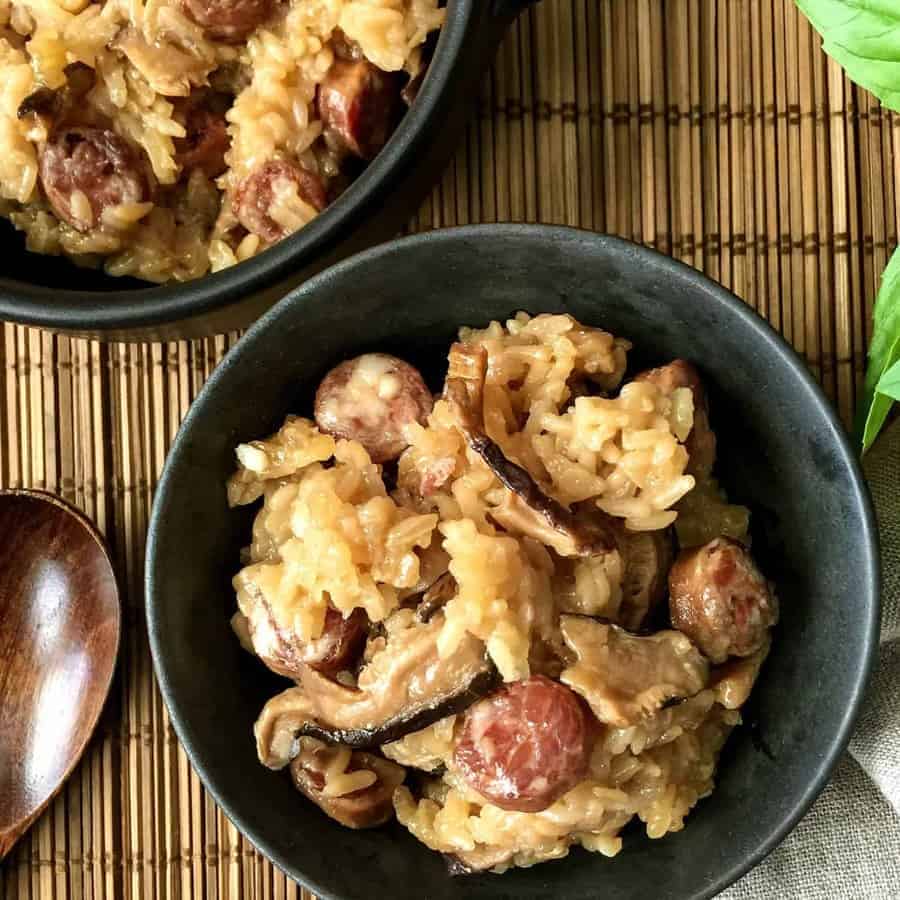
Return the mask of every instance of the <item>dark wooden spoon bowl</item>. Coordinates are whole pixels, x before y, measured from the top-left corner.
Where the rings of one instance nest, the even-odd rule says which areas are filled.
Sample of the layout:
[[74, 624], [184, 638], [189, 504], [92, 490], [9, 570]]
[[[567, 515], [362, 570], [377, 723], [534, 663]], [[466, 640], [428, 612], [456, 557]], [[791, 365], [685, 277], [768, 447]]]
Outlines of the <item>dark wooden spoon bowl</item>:
[[96, 725], [110, 687], [119, 644], [120, 610], [116, 579], [104, 542], [92, 523], [72, 507], [52, 495], [34, 491], [0, 490], [0, 860], [51, 801], [79, 760]]

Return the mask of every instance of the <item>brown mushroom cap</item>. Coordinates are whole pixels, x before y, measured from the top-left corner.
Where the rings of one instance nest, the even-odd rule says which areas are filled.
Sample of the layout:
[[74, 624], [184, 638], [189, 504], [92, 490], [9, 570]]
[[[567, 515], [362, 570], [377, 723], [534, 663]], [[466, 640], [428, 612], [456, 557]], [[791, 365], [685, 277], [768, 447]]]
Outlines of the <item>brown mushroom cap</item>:
[[585, 698], [600, 723], [621, 727], [637, 723], [645, 716], [659, 710], [671, 699], [693, 696], [706, 687], [709, 680], [709, 663], [690, 640], [678, 631], [668, 630], [645, 636], [632, 635], [620, 628], [584, 616], [562, 615], [560, 622], [564, 641], [576, 657], [576, 661], [561, 673], [560, 680]]
[[302, 672], [299, 685], [282, 692], [266, 704], [255, 726], [258, 754], [261, 761], [271, 768], [281, 768], [292, 759], [294, 739], [301, 734], [357, 748], [369, 747], [392, 741], [465, 709], [496, 686], [499, 676], [485, 653], [483, 643], [470, 635], [466, 636], [453, 654], [443, 657], [438, 653], [437, 640], [444, 623], [443, 615], [438, 615], [426, 624], [418, 624], [393, 634], [362, 670], [356, 688], [341, 684], [308, 667]]
[[625, 568], [622, 590], [623, 595], [619, 621], [627, 630], [636, 631], [642, 628], [653, 611], [666, 598], [668, 573], [674, 558], [672, 536], [669, 530], [646, 532], [633, 532], [623, 529], [620, 535], [619, 546], [624, 559]]

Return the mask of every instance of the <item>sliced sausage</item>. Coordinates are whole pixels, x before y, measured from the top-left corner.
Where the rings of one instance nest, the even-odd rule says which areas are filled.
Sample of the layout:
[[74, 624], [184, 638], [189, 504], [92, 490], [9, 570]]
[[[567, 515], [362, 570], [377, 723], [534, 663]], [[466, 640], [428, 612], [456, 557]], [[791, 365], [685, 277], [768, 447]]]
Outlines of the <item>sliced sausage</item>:
[[40, 181], [49, 204], [58, 217], [83, 233], [101, 225], [103, 211], [120, 204], [146, 202], [152, 197], [154, 182], [149, 167], [140, 150], [111, 130], [87, 127], [73, 127], [58, 132], [47, 142], [40, 156], [39, 165]]
[[400, 90], [396, 75], [383, 71], [367, 60], [351, 60], [336, 58], [318, 89], [318, 111], [324, 127], [326, 141], [334, 148], [366, 160], [373, 159], [386, 143], [397, 120]]
[[591, 748], [591, 723], [581, 700], [567, 687], [542, 675], [537, 675], [526, 680], [506, 685], [493, 695], [472, 706], [466, 713], [454, 753], [453, 764], [472, 788], [493, 804], [504, 809], [535, 812], [546, 808], [586, 776]]
[[717, 538], [703, 546], [680, 554], [669, 574], [670, 610], [672, 625], [691, 639], [713, 663], [721, 663], [731, 656], [745, 657], [755, 653], [765, 644], [769, 627], [777, 623], [778, 607], [776, 598], [745, 547], [730, 538]]
[[315, 399], [315, 420], [322, 430], [337, 437], [359, 441], [366, 449], [374, 462], [381, 463], [394, 459], [407, 447], [406, 428], [414, 423], [424, 424], [433, 406], [433, 398], [417, 369], [402, 360], [386, 354], [370, 353], [344, 362], [329, 372], [320, 384]]
[[210, 178], [215, 178], [226, 170], [225, 154], [230, 147], [230, 138], [227, 132], [227, 124], [224, 115], [198, 105], [191, 108], [185, 116], [186, 137], [176, 140], [177, 159], [184, 173], [199, 168]]
[[677, 388], [688, 388], [692, 391], [694, 404], [694, 417], [692, 429], [685, 443], [689, 457], [688, 472], [701, 478], [709, 476], [716, 458], [716, 437], [710, 426], [707, 396], [700, 375], [691, 363], [683, 359], [677, 359], [667, 365], [648, 370], [635, 376], [635, 381], [646, 381], [654, 384], [667, 394], [671, 394]]
[[305, 202], [320, 212], [327, 204], [327, 195], [324, 183], [315, 173], [286, 160], [269, 160], [255, 172], [245, 178], [236, 190], [233, 202], [233, 211], [240, 223], [249, 231], [269, 242], [274, 242], [286, 236], [287, 232], [284, 227], [273, 219], [271, 213], [273, 203], [278, 195], [294, 192]]
[[329, 791], [326, 777], [328, 769], [336, 763], [339, 754], [347, 752], [345, 748], [326, 744], [313, 738], [299, 738], [299, 752], [292, 762], [290, 768], [293, 781], [298, 790], [315, 803], [328, 815], [346, 827], [357, 829], [376, 827], [390, 820], [394, 816], [393, 793], [404, 780], [405, 770], [400, 765], [370, 753], [359, 751], [352, 752], [343, 774], [370, 772], [375, 777], [367, 776], [363, 779], [372, 783], [346, 794], [334, 795]]
[[242, 40], [269, 17], [274, 7], [274, 0], [181, 0], [183, 10], [190, 19], [203, 28], [208, 37], [226, 42], [237, 42]]
[[327, 609], [323, 631], [320, 637], [311, 641], [302, 641], [291, 632], [278, 626], [267, 606], [260, 606], [251, 620], [251, 630], [254, 649], [266, 665], [274, 671], [290, 678], [299, 678], [304, 665], [329, 675], [351, 668], [361, 656], [368, 633], [369, 622], [364, 610], [356, 609], [345, 619], [336, 609]]
[[355, 609], [346, 619], [336, 610], [329, 608], [326, 614], [325, 623], [322, 635], [318, 638], [304, 643], [299, 650], [299, 660], [322, 673], [331, 674], [351, 668], [360, 657], [368, 634], [369, 621], [363, 609]]

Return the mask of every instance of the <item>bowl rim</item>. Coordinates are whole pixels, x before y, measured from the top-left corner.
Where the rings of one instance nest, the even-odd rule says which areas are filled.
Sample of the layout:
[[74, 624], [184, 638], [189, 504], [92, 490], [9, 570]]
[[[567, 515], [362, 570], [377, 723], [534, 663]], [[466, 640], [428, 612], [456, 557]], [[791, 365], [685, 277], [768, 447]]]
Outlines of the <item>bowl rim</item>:
[[262, 253], [232, 267], [188, 282], [172, 282], [155, 286], [92, 291], [44, 287], [0, 275], [0, 320], [57, 330], [124, 331], [170, 325], [227, 308], [258, 291], [282, 282], [349, 234], [360, 221], [381, 208], [389, 192], [419, 156], [419, 150], [442, 120], [442, 101], [450, 95], [479, 10], [479, 0], [448, 0], [446, 20], [440, 31], [435, 53], [415, 103], [408, 109], [383, 150], [365, 168], [345, 192], [310, 223]]
[[404, 253], [408, 249], [448, 242], [494, 238], [541, 244], [577, 240], [589, 242], [610, 253], [635, 255], [643, 264], [656, 269], [662, 277], [685, 279], [742, 322], [754, 339], [767, 345], [806, 393], [809, 401], [827, 425], [863, 525], [858, 541], [860, 546], [859, 564], [866, 577], [857, 597], [864, 601], [865, 620], [859, 625], [864, 652], [840, 723], [796, 805], [784, 814], [766, 838], [743, 859], [719, 873], [694, 894], [692, 900], [706, 900], [718, 894], [756, 866], [790, 833], [826, 786], [851, 737], [873, 671], [879, 645], [881, 614], [881, 568], [876, 519], [869, 491], [858, 458], [832, 404], [799, 355], [765, 319], [733, 293], [695, 268], [649, 247], [622, 238], [567, 226], [534, 224], [500, 223], [463, 226], [420, 233], [381, 244], [338, 262], [291, 291], [258, 320], [219, 364], [194, 399], [173, 441], [157, 487], [147, 537], [144, 580], [148, 634], [155, 673], [178, 738], [205, 787], [232, 822], [275, 865], [325, 900], [343, 900], [325, 885], [318, 884], [294, 868], [292, 861], [256, 839], [255, 828], [232, 810], [227, 799], [208, 778], [175, 695], [177, 691], [166, 673], [164, 638], [160, 633], [155, 601], [157, 578], [156, 550], [171, 489], [173, 462], [188, 446], [194, 420], [230, 367], [239, 363], [236, 347], [252, 348], [258, 337], [306, 296], [315, 294], [321, 286], [376, 263], [384, 256]]

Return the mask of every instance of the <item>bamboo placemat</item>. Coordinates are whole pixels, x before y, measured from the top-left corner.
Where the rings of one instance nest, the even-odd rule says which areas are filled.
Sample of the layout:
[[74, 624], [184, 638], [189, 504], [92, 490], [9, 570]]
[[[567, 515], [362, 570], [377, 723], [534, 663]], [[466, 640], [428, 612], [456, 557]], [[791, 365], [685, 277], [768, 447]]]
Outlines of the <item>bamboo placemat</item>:
[[[409, 227], [412, 231], [480, 221], [512, 220], [566, 223], [622, 235], [656, 247], [707, 272], [759, 310], [794, 344], [848, 422], [860, 382], [876, 280], [898, 238], [900, 121], [851, 84], [820, 52], [818, 40], [790, 0], [545, 0], [521, 20], [506, 39], [453, 163]], [[5, 325], [0, 342], [0, 485], [52, 489], [84, 509], [108, 535], [124, 585], [124, 637], [118, 676], [98, 736], [60, 796], [0, 870], [0, 891], [10, 900], [99, 900], [103, 898], [206, 898], [272, 900], [306, 895], [254, 851], [208, 798], [180, 749], [153, 681], [142, 610], [142, 557], [152, 493], [166, 450], [192, 398], [237, 336], [162, 345], [102, 345]]]

